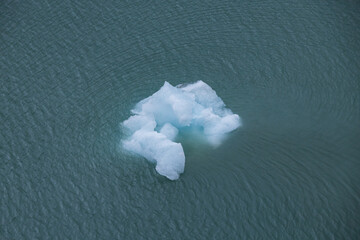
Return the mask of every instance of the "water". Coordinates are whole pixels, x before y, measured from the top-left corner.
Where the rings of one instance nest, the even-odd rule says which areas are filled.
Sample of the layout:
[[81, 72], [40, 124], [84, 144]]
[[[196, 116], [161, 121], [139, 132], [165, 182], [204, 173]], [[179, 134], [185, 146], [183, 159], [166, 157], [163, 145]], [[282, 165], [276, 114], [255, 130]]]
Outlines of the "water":
[[[64, 1], [23, 2], [4, 1], [0, 3], [1, 42], [0, 55], [0, 114], [1, 123], [0, 154], [0, 239], [289, 239], [359, 239], [360, 177], [359, 123], [360, 117], [359, 81], [360, 71], [360, 5], [358, 1], [208, 1], [201, 3], [170, 1], [159, 2], [113, 1]], [[201, 79], [209, 84], [233, 112], [241, 116], [244, 124], [216, 149], [185, 139], [183, 144], [186, 157], [185, 173], [175, 183], [157, 174], [152, 164], [142, 158], [125, 154], [118, 146], [123, 136], [118, 124], [126, 119], [135, 103], [155, 92], [167, 81], [174, 85]]]

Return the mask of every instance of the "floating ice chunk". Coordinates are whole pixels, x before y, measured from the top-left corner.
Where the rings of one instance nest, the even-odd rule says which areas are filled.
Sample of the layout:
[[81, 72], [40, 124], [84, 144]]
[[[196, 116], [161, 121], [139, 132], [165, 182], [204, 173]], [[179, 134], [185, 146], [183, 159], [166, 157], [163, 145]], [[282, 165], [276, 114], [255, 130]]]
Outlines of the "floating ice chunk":
[[218, 146], [222, 141], [226, 134], [238, 128], [241, 124], [240, 118], [237, 114], [233, 114], [230, 109], [226, 108], [224, 103], [216, 94], [212, 88], [202, 81], [199, 81], [195, 83], [174, 87], [166, 81], [162, 88], [151, 96], [139, 102], [131, 112], [135, 115], [124, 121], [123, 126], [130, 131], [130, 137], [123, 141], [124, 148], [138, 154], [155, 163], [157, 172], [162, 175], [167, 177], [172, 180], [177, 179], [184, 170], [185, 162], [185, 157], [183, 149], [180, 143], [173, 142], [180, 130], [185, 127], [194, 127], [194, 129], [201, 129], [208, 142], [214, 146]]

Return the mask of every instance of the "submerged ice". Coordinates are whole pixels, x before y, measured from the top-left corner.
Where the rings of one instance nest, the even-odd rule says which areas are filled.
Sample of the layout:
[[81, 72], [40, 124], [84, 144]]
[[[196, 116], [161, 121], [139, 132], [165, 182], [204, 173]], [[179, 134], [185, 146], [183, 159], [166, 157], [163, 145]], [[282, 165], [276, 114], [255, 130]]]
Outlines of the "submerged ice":
[[185, 155], [181, 144], [175, 141], [179, 131], [188, 127], [193, 127], [201, 130], [205, 138], [211, 145], [215, 146], [219, 145], [224, 138], [226, 134], [238, 128], [241, 124], [240, 118], [237, 114], [233, 114], [231, 110], [226, 108], [224, 102], [220, 99], [212, 88], [202, 81], [199, 81], [195, 83], [186, 85], [173, 86], [166, 81], [161, 89], [149, 97], [139, 102], [132, 111], [134, 115], [130, 117], [121, 124], [128, 130], [130, 134], [129, 138], [123, 141], [124, 148], [142, 156], [156, 164], [156, 171], [160, 174], [172, 180], [178, 179], [180, 174], [183, 173], [185, 165]]

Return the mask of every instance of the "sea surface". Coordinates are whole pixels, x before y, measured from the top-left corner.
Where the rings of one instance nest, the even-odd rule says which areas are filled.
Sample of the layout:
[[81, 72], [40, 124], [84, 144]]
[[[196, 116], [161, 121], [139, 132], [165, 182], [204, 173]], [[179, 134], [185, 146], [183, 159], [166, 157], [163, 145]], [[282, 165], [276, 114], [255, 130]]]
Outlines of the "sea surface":
[[[360, 239], [360, 1], [350, 0], [204, 1], [72, 1], [68, 0], [40, 1], [16, 1], [2, 0], [0, 7], [0, 239], [270, 239]], [[173, 85], [201, 80], [212, 87], [231, 110], [242, 118], [243, 125], [231, 134], [221, 146], [213, 148], [186, 137], [183, 142], [186, 158], [185, 172], [175, 181], [170, 181], [156, 172], [153, 164], [143, 158], [126, 153], [120, 143], [124, 136], [119, 124], [130, 116], [130, 111], [138, 101], [153, 94], [167, 81]]]

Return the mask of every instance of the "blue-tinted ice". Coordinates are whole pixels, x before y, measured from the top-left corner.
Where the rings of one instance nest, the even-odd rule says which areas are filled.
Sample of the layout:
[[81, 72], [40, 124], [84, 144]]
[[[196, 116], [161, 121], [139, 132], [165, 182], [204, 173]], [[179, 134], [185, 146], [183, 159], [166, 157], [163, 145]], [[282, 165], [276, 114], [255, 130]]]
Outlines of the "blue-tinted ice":
[[237, 114], [233, 114], [231, 110], [226, 108], [223, 102], [212, 88], [202, 81], [196, 83], [175, 87], [167, 82], [165, 82], [161, 89], [149, 97], [139, 102], [132, 111], [134, 115], [123, 122], [123, 126], [128, 129], [130, 133], [130, 137], [123, 141], [124, 148], [130, 151], [140, 155], [152, 162], [156, 163], [156, 171], [160, 174], [172, 180], [178, 179], [180, 174], [183, 173], [185, 164], [185, 155], [181, 144], [174, 141], [179, 131], [185, 127], [200, 127], [203, 131], [205, 139], [213, 146], [218, 146], [222, 141], [226, 134], [238, 128], [241, 124], [241, 119]]

